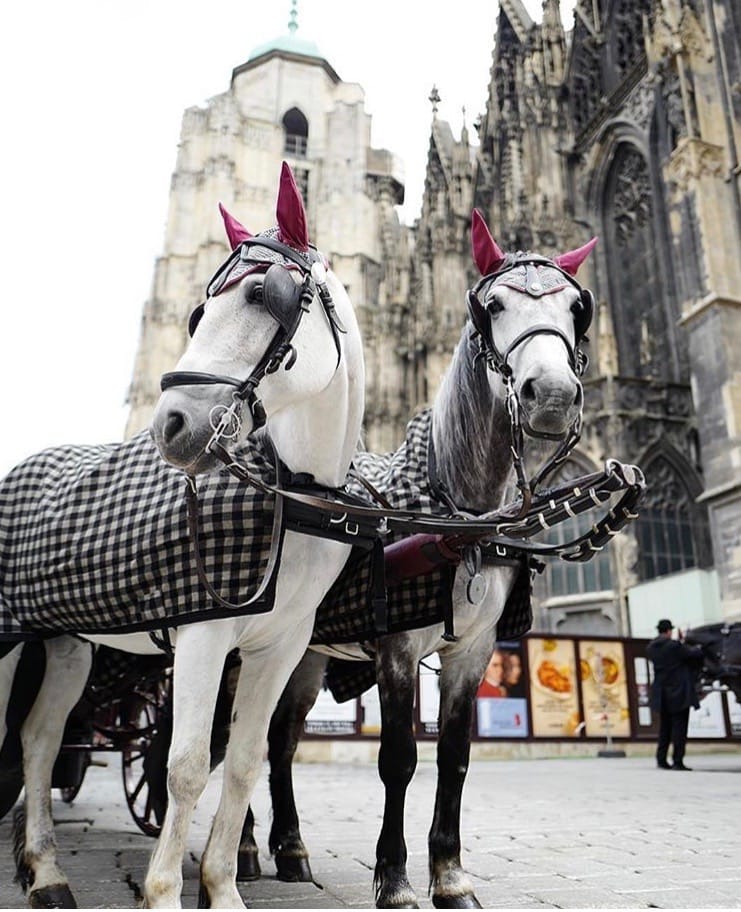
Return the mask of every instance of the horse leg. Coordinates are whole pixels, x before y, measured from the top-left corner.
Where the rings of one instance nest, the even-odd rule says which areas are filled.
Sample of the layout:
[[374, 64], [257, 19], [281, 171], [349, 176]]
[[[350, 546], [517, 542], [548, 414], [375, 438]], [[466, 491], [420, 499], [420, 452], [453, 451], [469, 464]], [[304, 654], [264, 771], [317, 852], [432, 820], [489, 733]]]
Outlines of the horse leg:
[[284, 638], [259, 652], [242, 654], [242, 664], [234, 702], [233, 718], [225, 762], [221, 797], [201, 863], [201, 906], [216, 908], [245, 908], [236, 886], [237, 853], [244, 820], [254, 787], [259, 775], [271, 715], [292, 671], [307, 645], [313, 619], [308, 617], [302, 627], [292, 629]]
[[11, 702], [14, 681], [24, 646], [17, 644], [7, 651], [0, 662], [0, 820], [15, 803], [23, 786], [22, 749], [20, 741], [19, 720], [9, 718], [13, 713]]
[[416, 769], [417, 749], [413, 726], [413, 712], [417, 658], [402, 634], [379, 640], [376, 661], [382, 724], [378, 763], [379, 773], [385, 789], [385, 801], [382, 828], [377, 844], [374, 880], [376, 908], [419, 908], [415, 893], [409, 882], [406, 869], [407, 851], [404, 836], [404, 814], [406, 791]]
[[278, 880], [292, 882], [314, 882], [308, 859], [308, 853], [301, 838], [299, 820], [295, 802], [292, 777], [292, 762], [303, 731], [306, 717], [314, 703], [321, 687], [328, 657], [308, 649], [291, 676], [272, 716], [268, 734], [268, 755], [270, 770], [270, 788], [273, 816], [269, 839], [269, 848], [275, 860]]
[[92, 663], [92, 648], [90, 644], [72, 637], [63, 636], [45, 641], [46, 669], [37, 698], [21, 730], [25, 787], [25, 827], [22, 814], [16, 819], [16, 859], [19, 879], [29, 890], [29, 906], [36, 908], [76, 907], [66, 877], [58, 866], [51, 805], [51, 790], [52, 772], [61, 744], [67, 717], [82, 694]]
[[461, 866], [460, 818], [462, 793], [470, 757], [471, 730], [476, 691], [494, 645], [487, 637], [482, 637], [488, 644], [485, 649], [466, 650], [452, 655], [441, 654], [440, 701], [440, 726], [437, 751], [438, 776], [434, 815], [428, 841], [431, 891], [433, 905], [437, 908], [480, 908], [470, 879]]
[[150, 908], [180, 908], [180, 896], [182, 888], [182, 863], [189, 826], [196, 803], [207, 783], [210, 771], [210, 734], [225, 656], [225, 644], [230, 634], [223, 631], [228, 622], [211, 621], [206, 624], [189, 625], [179, 630], [176, 644], [173, 681], [173, 732], [168, 758], [168, 802], [162, 828], [146, 874], [144, 889], [144, 906]]

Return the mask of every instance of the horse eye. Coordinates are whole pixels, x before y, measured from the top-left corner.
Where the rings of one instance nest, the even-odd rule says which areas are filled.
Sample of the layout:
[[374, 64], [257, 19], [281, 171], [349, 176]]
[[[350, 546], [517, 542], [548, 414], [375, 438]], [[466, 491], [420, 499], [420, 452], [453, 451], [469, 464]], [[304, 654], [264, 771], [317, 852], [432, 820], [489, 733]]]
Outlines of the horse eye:
[[493, 296], [486, 300], [486, 305], [487, 309], [491, 316], [496, 316], [504, 310], [504, 304], [494, 296]]
[[251, 286], [246, 293], [246, 304], [261, 304], [263, 300], [263, 290], [262, 283]]

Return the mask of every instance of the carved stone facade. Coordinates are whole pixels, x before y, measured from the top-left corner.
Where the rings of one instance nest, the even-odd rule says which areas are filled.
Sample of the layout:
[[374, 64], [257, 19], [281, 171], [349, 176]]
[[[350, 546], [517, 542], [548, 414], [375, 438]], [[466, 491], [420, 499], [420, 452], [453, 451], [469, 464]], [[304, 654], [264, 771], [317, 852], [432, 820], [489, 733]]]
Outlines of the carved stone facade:
[[[589, 471], [610, 456], [639, 463], [646, 472], [650, 490], [639, 522], [614, 542], [607, 566], [589, 578], [562, 579], [561, 569], [550, 568], [537, 584], [540, 630], [628, 634], [627, 591], [637, 583], [695, 567], [717, 569], [724, 617], [741, 616], [741, 380], [738, 353], [741, 340], [741, 205], [739, 201], [741, 126], [741, 12], [733, 0], [578, 0], [569, 41], [562, 28], [558, 0], [544, 0], [542, 24], [534, 24], [519, 0], [501, 0], [486, 111], [481, 119], [469, 201], [458, 199], [450, 182], [441, 192], [434, 150], [444, 124], [433, 124], [428, 179], [412, 273], [427, 269], [433, 277], [425, 290], [438, 317], [450, 305], [449, 290], [434, 281], [431, 259], [442, 254], [451, 273], [457, 255], [459, 276], [471, 278], [467, 245], [449, 241], [454, 201], [481, 208], [501, 247], [557, 253], [599, 235], [600, 243], [579, 277], [595, 291], [598, 312], [590, 333], [591, 365], [586, 382], [585, 430], [570, 472]], [[443, 342], [441, 358], [427, 359], [427, 380], [420, 385], [432, 390], [438, 366], [451, 352]]]
[[[217, 206], [219, 201], [253, 232], [275, 225], [275, 206], [281, 159], [288, 160], [304, 193], [311, 240], [328, 256], [356, 306], [371, 368], [374, 407], [368, 410], [366, 427], [367, 443], [374, 448], [391, 446], [388, 427], [397, 425], [410, 406], [398, 392], [405, 386], [398, 351], [398, 328], [408, 295], [408, 233], [400, 224], [395, 206], [403, 202], [404, 188], [398, 164], [390, 152], [370, 147], [371, 120], [364, 108], [364, 93], [360, 85], [343, 82], [314, 45], [291, 34], [256, 50], [245, 63], [234, 70], [228, 90], [210, 99], [206, 106], [190, 108], [184, 113], [176, 167], [173, 175], [163, 254], [156, 262], [151, 295], [144, 308], [141, 333], [129, 397], [131, 409], [126, 432], [131, 435], [147, 425], [159, 393], [159, 376], [173, 367], [185, 347], [188, 315], [201, 300], [206, 282], [227, 253], [225, 234]], [[378, 377], [385, 377], [386, 387], [378, 386]], [[389, 348], [388, 338], [396, 340], [393, 350]]]
[[537, 583], [538, 629], [595, 634], [629, 634], [627, 593], [636, 583], [697, 567], [717, 569], [724, 617], [741, 616], [741, 364], [741, 219], [739, 150], [741, 146], [741, 13], [735, 0], [578, 0], [571, 35], [564, 33], [558, 0], [544, 0], [542, 24], [533, 23], [520, 0], [500, 0], [486, 110], [477, 126], [479, 144], [471, 147], [466, 127], [458, 139], [438, 116], [435, 89], [422, 213], [412, 230], [400, 225], [395, 208], [404, 192], [390, 152], [371, 149], [361, 87], [343, 83], [320, 54], [286, 43], [263, 49], [234, 71], [229, 91], [185, 113], [163, 255], [157, 264], [132, 386], [130, 432], [147, 423], [162, 371], [172, 368], [184, 345], [187, 313], [200, 299], [205, 279], [226, 253], [215, 203], [220, 200], [253, 230], [272, 224], [278, 164], [285, 157], [305, 181], [311, 238], [330, 256], [357, 309], [364, 338], [368, 379], [365, 443], [376, 452], [397, 447], [412, 411], [432, 401], [465, 319], [464, 291], [475, 279], [469, 244], [470, 210], [480, 207], [501, 247], [558, 254], [598, 235], [601, 243], [578, 276], [597, 296], [586, 382], [585, 432], [563, 475], [584, 474], [611, 456], [642, 466], [650, 489], [641, 519], [594, 561], [580, 567], [553, 565]]

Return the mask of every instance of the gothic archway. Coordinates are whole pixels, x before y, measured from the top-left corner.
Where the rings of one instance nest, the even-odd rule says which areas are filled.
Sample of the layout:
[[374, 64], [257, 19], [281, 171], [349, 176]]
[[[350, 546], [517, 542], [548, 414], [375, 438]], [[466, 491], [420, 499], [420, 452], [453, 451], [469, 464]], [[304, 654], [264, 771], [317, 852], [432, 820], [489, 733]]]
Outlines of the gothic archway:
[[697, 567], [706, 566], [712, 561], [706, 510], [695, 501], [702, 488], [701, 481], [682, 455], [668, 443], [662, 441], [650, 449], [640, 461], [647, 481], [647, 489], [639, 509], [639, 517], [634, 528], [639, 547], [638, 574], [641, 582]]
[[665, 306], [654, 226], [654, 209], [650, 176], [646, 159], [637, 147], [627, 142], [620, 142], [615, 148], [606, 177], [601, 209], [605, 230], [611, 305], [618, 346], [619, 373], [626, 377], [671, 379], [671, 366], [674, 361], [671, 350], [673, 334], [667, 323]]

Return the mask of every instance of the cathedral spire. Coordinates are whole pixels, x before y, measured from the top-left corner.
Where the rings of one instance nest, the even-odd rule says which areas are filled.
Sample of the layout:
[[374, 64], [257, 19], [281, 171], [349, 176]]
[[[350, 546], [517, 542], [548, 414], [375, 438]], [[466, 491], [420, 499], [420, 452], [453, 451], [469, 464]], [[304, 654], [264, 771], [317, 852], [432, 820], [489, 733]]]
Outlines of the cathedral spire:
[[545, 27], [562, 29], [562, 22], [560, 6], [560, 0], [543, 0], [542, 9], [542, 25]]
[[437, 87], [434, 84], [428, 99], [431, 103], [432, 107], [433, 120], [437, 119], [438, 106], [441, 100]]

